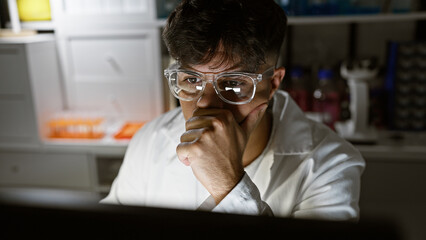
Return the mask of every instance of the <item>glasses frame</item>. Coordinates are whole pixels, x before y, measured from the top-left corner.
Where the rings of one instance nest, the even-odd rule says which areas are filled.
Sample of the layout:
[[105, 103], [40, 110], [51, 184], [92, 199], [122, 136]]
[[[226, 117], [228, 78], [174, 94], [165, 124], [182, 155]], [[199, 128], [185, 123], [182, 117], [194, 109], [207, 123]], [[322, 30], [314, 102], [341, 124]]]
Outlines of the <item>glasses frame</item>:
[[[203, 73], [182, 68], [179, 64], [173, 64], [168, 68], [164, 70], [164, 75], [168, 81], [169, 88], [173, 95], [178, 99], [184, 101], [193, 101], [201, 97], [206, 87], [207, 83], [211, 83], [213, 86], [216, 93], [221, 100], [229, 104], [238, 105], [246, 104], [252, 101], [254, 97], [256, 92], [256, 88], [257, 84], [270, 74], [270, 77], [272, 77], [275, 68], [273, 66], [269, 68], [262, 73], [256, 74], [257, 73], [237, 72], [209, 73]], [[222, 96], [219, 92], [217, 84], [217, 79], [224, 76], [240, 76], [249, 77], [253, 82], [253, 92], [249, 99], [241, 102], [234, 102], [227, 99]], [[190, 99], [180, 97], [174, 89], [172, 82], [171, 75], [178, 72], [182, 72], [188, 74], [200, 77], [202, 81], [202, 88], [198, 94], [194, 97]], [[211, 77], [208, 80], [207, 77]]]

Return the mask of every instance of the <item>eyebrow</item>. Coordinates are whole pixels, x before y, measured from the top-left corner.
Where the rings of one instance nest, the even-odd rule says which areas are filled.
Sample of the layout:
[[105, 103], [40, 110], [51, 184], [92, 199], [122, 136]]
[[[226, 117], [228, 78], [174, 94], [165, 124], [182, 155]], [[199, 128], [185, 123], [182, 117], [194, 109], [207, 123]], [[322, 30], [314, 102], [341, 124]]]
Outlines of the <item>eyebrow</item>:
[[[188, 65], [181, 65], [182, 68], [186, 69], [191, 71], [198, 72], [205, 74], [217, 74], [221, 73], [236, 72], [240, 72], [253, 73], [253, 71], [252, 71], [247, 68], [243, 68], [239, 66], [240, 64], [238, 63], [228, 68], [224, 71], [218, 72], [203, 72], [199, 71]], [[210, 67], [209, 69], [211, 69]]]

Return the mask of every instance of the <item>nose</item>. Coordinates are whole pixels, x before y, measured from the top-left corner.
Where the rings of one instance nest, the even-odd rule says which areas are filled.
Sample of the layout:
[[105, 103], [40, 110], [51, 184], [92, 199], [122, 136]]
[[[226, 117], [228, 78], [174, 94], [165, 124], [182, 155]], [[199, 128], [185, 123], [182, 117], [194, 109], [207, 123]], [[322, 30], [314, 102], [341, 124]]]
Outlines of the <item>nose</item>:
[[197, 107], [202, 108], [222, 108], [224, 103], [219, 97], [216, 93], [216, 92], [212, 83], [210, 82], [209, 81], [206, 85], [204, 90], [197, 102]]

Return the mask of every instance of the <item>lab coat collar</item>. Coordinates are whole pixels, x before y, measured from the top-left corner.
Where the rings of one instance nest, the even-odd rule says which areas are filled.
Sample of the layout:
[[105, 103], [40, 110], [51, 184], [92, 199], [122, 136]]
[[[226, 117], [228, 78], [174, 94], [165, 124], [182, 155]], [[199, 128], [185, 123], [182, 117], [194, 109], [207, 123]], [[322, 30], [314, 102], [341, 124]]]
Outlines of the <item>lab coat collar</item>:
[[185, 120], [182, 112], [181, 107], [178, 107], [172, 110], [171, 110], [169, 114], [166, 115], [171, 116], [166, 121], [165, 127], [161, 129], [163, 134], [164, 135], [169, 139], [167, 140], [174, 142], [176, 145], [180, 143], [180, 137], [185, 131]]
[[313, 147], [312, 131], [311, 130], [312, 124], [309, 119], [306, 118], [304, 114], [287, 92], [286, 92], [280, 90], [275, 93], [273, 100], [273, 136], [270, 137], [273, 139], [273, 149], [275, 155], [296, 155], [305, 154], [311, 152]]

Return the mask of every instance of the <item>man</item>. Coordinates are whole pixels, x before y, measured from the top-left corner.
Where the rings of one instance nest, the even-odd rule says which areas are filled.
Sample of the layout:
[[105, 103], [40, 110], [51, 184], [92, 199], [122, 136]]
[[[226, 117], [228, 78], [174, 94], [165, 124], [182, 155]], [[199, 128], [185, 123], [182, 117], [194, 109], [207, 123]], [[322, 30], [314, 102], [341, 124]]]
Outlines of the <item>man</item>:
[[172, 57], [176, 59], [176, 63], [164, 71], [171, 91], [179, 100], [181, 106], [145, 125], [134, 137], [129, 145], [123, 164], [109, 194], [102, 202], [107, 203], [129, 204], [258, 215], [262, 214], [279, 216], [339, 220], [358, 219], [359, 180], [365, 164], [358, 151], [325, 126], [308, 120], [287, 93], [278, 89], [286, 70], [282, 67], [275, 68], [285, 33], [286, 17], [282, 9], [272, 0], [184, 0], [169, 17], [163, 36]]

